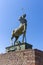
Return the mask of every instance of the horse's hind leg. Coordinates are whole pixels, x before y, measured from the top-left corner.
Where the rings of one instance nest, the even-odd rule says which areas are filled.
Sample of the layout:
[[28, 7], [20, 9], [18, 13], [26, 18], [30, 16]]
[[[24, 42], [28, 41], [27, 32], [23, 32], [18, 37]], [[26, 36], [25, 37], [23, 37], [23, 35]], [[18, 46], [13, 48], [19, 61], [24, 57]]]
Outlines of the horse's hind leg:
[[26, 43], [26, 32], [24, 32], [23, 35], [22, 41], [24, 44], [24, 39]]
[[14, 46], [17, 40], [18, 40], [19, 36], [17, 36], [15, 37]]
[[24, 41], [24, 35], [23, 33], [22, 44]]

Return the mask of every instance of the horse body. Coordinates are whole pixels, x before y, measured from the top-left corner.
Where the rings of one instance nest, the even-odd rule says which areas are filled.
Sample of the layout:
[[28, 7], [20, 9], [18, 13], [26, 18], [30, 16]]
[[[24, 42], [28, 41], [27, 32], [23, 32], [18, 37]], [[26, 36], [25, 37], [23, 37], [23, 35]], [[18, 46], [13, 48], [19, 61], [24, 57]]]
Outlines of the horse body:
[[24, 34], [25, 31], [24, 26], [25, 28], [25, 24], [22, 25], [22, 23], [19, 27], [14, 30], [13, 31], [11, 39], [13, 39], [15, 37], [17, 39], [18, 39], [20, 35]]

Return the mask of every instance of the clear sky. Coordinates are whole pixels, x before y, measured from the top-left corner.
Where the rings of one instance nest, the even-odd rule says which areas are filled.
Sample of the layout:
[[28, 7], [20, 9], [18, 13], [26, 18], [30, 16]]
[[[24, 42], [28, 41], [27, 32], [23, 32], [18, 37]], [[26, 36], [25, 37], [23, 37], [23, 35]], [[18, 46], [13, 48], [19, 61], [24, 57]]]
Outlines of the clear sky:
[[[18, 27], [20, 24], [18, 20], [19, 16], [20, 16], [24, 13], [26, 13], [27, 17], [26, 17], [28, 25], [27, 28], [27, 35], [26, 33], [27, 37], [27, 42], [33, 45], [33, 48], [37, 48], [38, 49], [43, 50], [43, 0], [0, 0], [0, 53], [6, 52], [5, 51], [5, 47], [6, 47], [11, 45], [11, 41], [10, 41], [12, 30]], [[25, 10], [22, 10], [23, 9]]]

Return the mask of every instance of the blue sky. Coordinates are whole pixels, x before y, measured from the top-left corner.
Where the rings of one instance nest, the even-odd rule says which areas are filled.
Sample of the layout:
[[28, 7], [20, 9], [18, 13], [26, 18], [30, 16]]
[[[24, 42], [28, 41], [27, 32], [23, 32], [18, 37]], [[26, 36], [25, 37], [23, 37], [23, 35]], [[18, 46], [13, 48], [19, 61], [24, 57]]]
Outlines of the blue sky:
[[[10, 41], [12, 30], [18, 27], [20, 24], [18, 20], [19, 16], [20, 16], [24, 13], [26, 13], [27, 17], [26, 17], [28, 25], [27, 28], [27, 34], [26, 32], [27, 37], [27, 41], [28, 43], [33, 45], [33, 48], [37, 48], [38, 49], [43, 50], [43, 0], [0, 0], [0, 53], [6, 52], [5, 51], [5, 47], [10, 46], [11, 45], [11, 41]], [[23, 9], [25, 10], [22, 10]]]

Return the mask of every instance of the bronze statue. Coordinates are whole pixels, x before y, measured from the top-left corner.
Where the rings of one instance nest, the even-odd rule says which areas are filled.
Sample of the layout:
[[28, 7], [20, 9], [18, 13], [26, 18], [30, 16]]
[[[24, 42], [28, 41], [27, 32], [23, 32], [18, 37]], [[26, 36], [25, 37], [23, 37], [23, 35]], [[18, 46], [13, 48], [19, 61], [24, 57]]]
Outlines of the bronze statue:
[[25, 19], [26, 15], [25, 13], [24, 15], [23, 15], [19, 18], [20, 24], [20, 26], [14, 30], [13, 31], [12, 35], [11, 40], [15, 37], [14, 45], [17, 40], [18, 40], [19, 36], [23, 34], [23, 37], [22, 42], [24, 42], [24, 37], [26, 41], [26, 34], [27, 24], [27, 20]]

